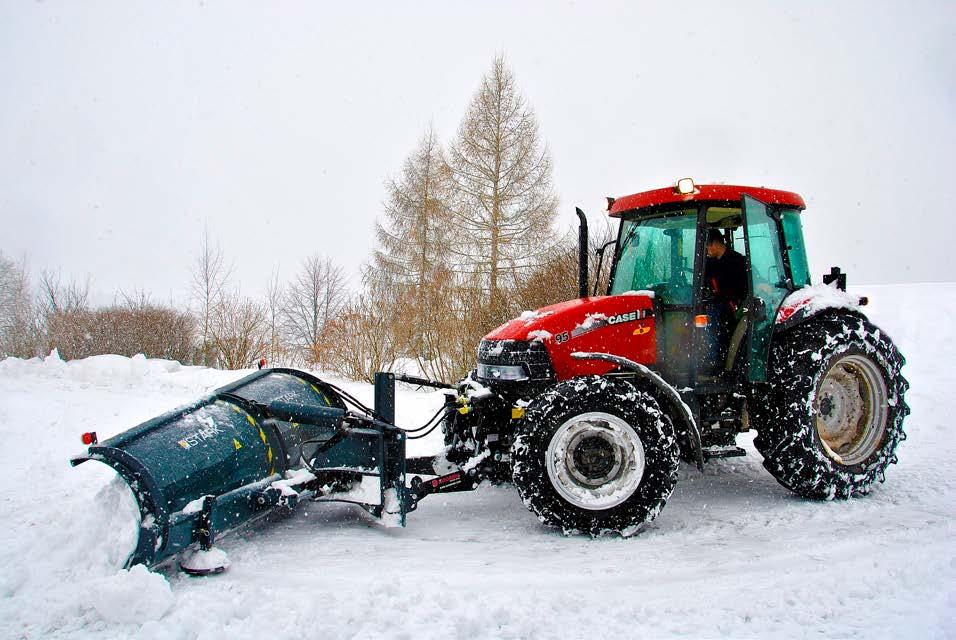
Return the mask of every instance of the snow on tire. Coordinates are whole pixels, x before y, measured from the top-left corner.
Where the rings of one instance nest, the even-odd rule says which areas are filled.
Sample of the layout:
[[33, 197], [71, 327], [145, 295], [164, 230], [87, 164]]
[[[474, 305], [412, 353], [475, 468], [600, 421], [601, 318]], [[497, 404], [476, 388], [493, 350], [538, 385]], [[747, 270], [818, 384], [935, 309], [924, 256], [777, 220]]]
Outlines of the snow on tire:
[[659, 513], [675, 486], [679, 463], [678, 445], [671, 420], [661, 409], [654, 398], [625, 381], [590, 376], [562, 382], [541, 395], [529, 406], [513, 446], [513, 480], [525, 504], [543, 523], [559, 528], [566, 534], [581, 532], [594, 536], [614, 533], [631, 536]]
[[903, 397], [909, 386], [901, 374], [904, 359], [888, 336], [859, 314], [849, 312], [826, 313], [774, 338], [768, 371], [769, 393], [749, 409], [758, 433], [755, 444], [765, 459], [763, 464], [781, 484], [801, 496], [819, 499], [846, 498], [867, 493], [877, 481], [882, 481], [887, 467], [897, 461], [895, 450], [904, 438], [903, 421], [909, 410]]

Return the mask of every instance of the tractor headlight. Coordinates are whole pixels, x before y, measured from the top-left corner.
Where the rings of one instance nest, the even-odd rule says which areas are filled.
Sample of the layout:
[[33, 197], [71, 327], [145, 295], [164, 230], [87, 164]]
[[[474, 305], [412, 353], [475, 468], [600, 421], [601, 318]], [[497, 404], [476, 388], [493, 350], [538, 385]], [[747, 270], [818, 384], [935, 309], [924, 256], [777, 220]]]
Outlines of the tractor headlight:
[[477, 364], [477, 374], [480, 379], [489, 380], [524, 381], [530, 378], [525, 368], [521, 365]]

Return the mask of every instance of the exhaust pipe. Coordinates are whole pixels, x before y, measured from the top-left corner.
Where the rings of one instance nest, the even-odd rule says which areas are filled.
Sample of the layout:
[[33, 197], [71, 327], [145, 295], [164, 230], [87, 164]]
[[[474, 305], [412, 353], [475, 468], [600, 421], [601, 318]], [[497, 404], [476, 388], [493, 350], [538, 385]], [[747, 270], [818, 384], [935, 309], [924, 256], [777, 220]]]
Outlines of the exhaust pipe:
[[588, 229], [586, 217], [584, 213], [580, 208], [576, 208], [576, 213], [579, 218], [579, 288], [578, 297], [583, 298], [588, 297]]

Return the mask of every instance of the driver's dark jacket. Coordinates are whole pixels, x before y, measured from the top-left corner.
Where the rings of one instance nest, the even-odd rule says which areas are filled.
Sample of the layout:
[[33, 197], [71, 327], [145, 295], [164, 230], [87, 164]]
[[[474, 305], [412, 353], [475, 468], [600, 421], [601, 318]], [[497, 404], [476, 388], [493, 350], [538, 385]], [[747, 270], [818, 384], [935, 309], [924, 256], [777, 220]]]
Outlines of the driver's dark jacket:
[[746, 258], [728, 246], [721, 258], [707, 258], [705, 268], [705, 274], [708, 284], [714, 292], [717, 299], [731, 303], [734, 308], [738, 307], [747, 295], [747, 267]]

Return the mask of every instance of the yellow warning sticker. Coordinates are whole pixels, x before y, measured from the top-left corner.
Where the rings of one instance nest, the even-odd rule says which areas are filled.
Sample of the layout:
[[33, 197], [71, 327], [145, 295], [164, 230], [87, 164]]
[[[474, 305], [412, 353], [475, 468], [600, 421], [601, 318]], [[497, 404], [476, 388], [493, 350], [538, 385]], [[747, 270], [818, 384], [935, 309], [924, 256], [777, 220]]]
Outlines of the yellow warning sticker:
[[315, 385], [310, 383], [311, 387], [314, 391], [322, 400], [327, 406], [332, 406], [332, 404], [323, 392], [318, 389]]
[[650, 330], [650, 326], [643, 326], [637, 328], [633, 331], [633, 335], [638, 336], [647, 334]]
[[241, 442], [234, 438], [233, 441], [234, 449], [237, 450], [241, 449], [243, 445], [242, 446]]

